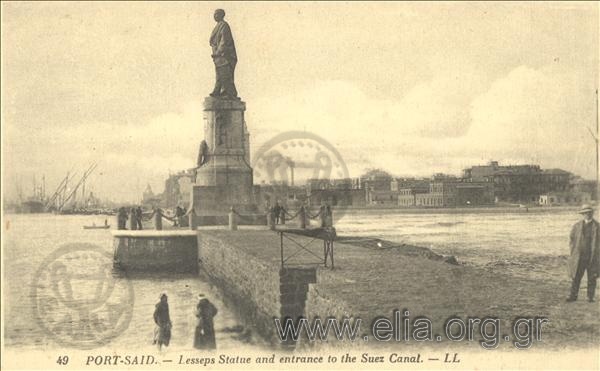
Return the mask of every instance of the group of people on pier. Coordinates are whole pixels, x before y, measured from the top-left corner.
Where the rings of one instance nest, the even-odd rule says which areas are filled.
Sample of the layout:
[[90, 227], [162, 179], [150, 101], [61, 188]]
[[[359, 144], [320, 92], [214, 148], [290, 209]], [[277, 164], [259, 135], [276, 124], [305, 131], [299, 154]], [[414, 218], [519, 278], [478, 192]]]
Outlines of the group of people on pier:
[[[204, 297], [201, 293], [195, 309], [195, 315], [197, 319], [197, 323], [194, 334], [193, 344], [196, 349], [216, 349], [216, 345], [214, 323], [213, 318], [217, 315], [218, 311], [214, 304]], [[160, 297], [160, 301], [156, 304], [153, 317], [156, 327], [154, 333], [154, 338], [153, 343], [161, 350], [163, 346], [169, 346], [171, 335], [172, 323], [170, 319], [168, 297], [164, 292]]]
[[159, 230], [163, 230], [163, 225], [162, 220], [163, 218], [173, 223], [173, 226], [178, 227], [187, 227], [187, 215], [188, 213], [185, 207], [177, 206], [173, 212], [173, 216], [167, 215], [160, 207], [156, 207], [150, 212], [144, 213], [141, 207], [136, 206], [129, 208], [129, 212], [125, 207], [119, 207], [117, 214], [117, 223], [119, 231], [128, 229], [127, 226], [129, 223], [129, 230], [144, 230], [143, 223], [144, 221], [153, 220], [154, 229]]
[[286, 224], [286, 221], [292, 220], [299, 216], [301, 228], [305, 228], [309, 224], [308, 220], [313, 219], [320, 218], [320, 228], [333, 227], [333, 215], [331, 207], [327, 204], [321, 205], [317, 214], [315, 215], [311, 215], [307, 206], [303, 205], [300, 207], [295, 215], [290, 215], [286, 208], [277, 201], [273, 207], [267, 207], [268, 211], [268, 217], [273, 225], [281, 224], [282, 225]]

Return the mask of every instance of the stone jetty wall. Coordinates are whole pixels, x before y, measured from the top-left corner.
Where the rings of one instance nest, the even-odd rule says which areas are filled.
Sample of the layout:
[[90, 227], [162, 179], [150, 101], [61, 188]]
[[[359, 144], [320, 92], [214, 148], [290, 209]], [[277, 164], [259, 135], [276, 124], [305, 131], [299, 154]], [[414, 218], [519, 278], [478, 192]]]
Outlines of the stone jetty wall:
[[198, 254], [196, 232], [187, 230], [166, 231], [144, 230], [140, 231], [120, 230], [112, 231], [113, 237], [114, 265], [118, 268], [127, 271], [162, 272], [197, 272], [198, 266]]
[[282, 268], [279, 249], [280, 243], [279, 236], [273, 231], [254, 231], [198, 230], [198, 252], [201, 270], [206, 273], [233, 305], [245, 322], [253, 325], [255, 331], [272, 344], [279, 344], [274, 319], [296, 318], [303, 314], [309, 285], [316, 282], [316, 267], [304, 267]]

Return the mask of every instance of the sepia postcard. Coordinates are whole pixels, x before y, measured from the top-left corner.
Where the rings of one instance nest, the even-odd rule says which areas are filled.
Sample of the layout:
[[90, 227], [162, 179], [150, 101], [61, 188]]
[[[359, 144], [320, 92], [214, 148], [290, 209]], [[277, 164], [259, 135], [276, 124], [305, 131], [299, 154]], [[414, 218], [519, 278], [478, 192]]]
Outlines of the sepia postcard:
[[600, 369], [600, 305], [599, 142], [600, 6], [595, 2], [49, 2], [1, 1], [2, 270], [1, 313], [1, 370], [427, 370]]

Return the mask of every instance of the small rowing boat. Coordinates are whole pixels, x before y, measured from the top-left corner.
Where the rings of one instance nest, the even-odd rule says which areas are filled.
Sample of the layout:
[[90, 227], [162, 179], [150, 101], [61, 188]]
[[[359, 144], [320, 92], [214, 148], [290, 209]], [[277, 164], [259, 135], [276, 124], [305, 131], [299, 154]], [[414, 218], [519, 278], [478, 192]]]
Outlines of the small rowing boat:
[[93, 225], [89, 226], [83, 226], [83, 229], [109, 229], [110, 227], [110, 225]]

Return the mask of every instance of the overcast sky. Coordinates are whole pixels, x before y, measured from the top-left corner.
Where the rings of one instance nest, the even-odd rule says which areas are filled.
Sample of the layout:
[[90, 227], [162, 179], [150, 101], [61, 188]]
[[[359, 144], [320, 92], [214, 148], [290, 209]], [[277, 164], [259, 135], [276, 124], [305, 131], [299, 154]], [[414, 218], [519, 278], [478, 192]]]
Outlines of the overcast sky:
[[19, 182], [25, 191], [31, 188], [33, 176], [45, 175], [48, 189], [54, 188], [67, 171], [98, 161], [100, 166], [88, 184], [99, 195], [117, 200], [137, 200], [148, 182], [159, 193], [169, 172], [193, 167], [202, 133], [202, 102], [214, 85], [214, 69], [207, 40], [214, 25], [213, 8], [225, 7], [238, 52], [236, 86], [246, 104], [252, 151], [277, 134], [289, 130], [307, 130], [328, 140], [339, 150], [352, 176], [358, 176], [367, 167], [382, 167], [397, 175], [425, 176], [435, 172], [459, 173], [465, 167], [494, 160], [513, 164], [536, 163], [545, 168], [562, 168], [588, 178], [595, 178], [594, 144], [586, 127], [595, 128], [595, 90], [598, 86], [599, 54], [598, 4], [591, 3], [411, 3], [122, 3], [42, 3], [2, 2], [2, 99], [3, 193], [12, 197]]

